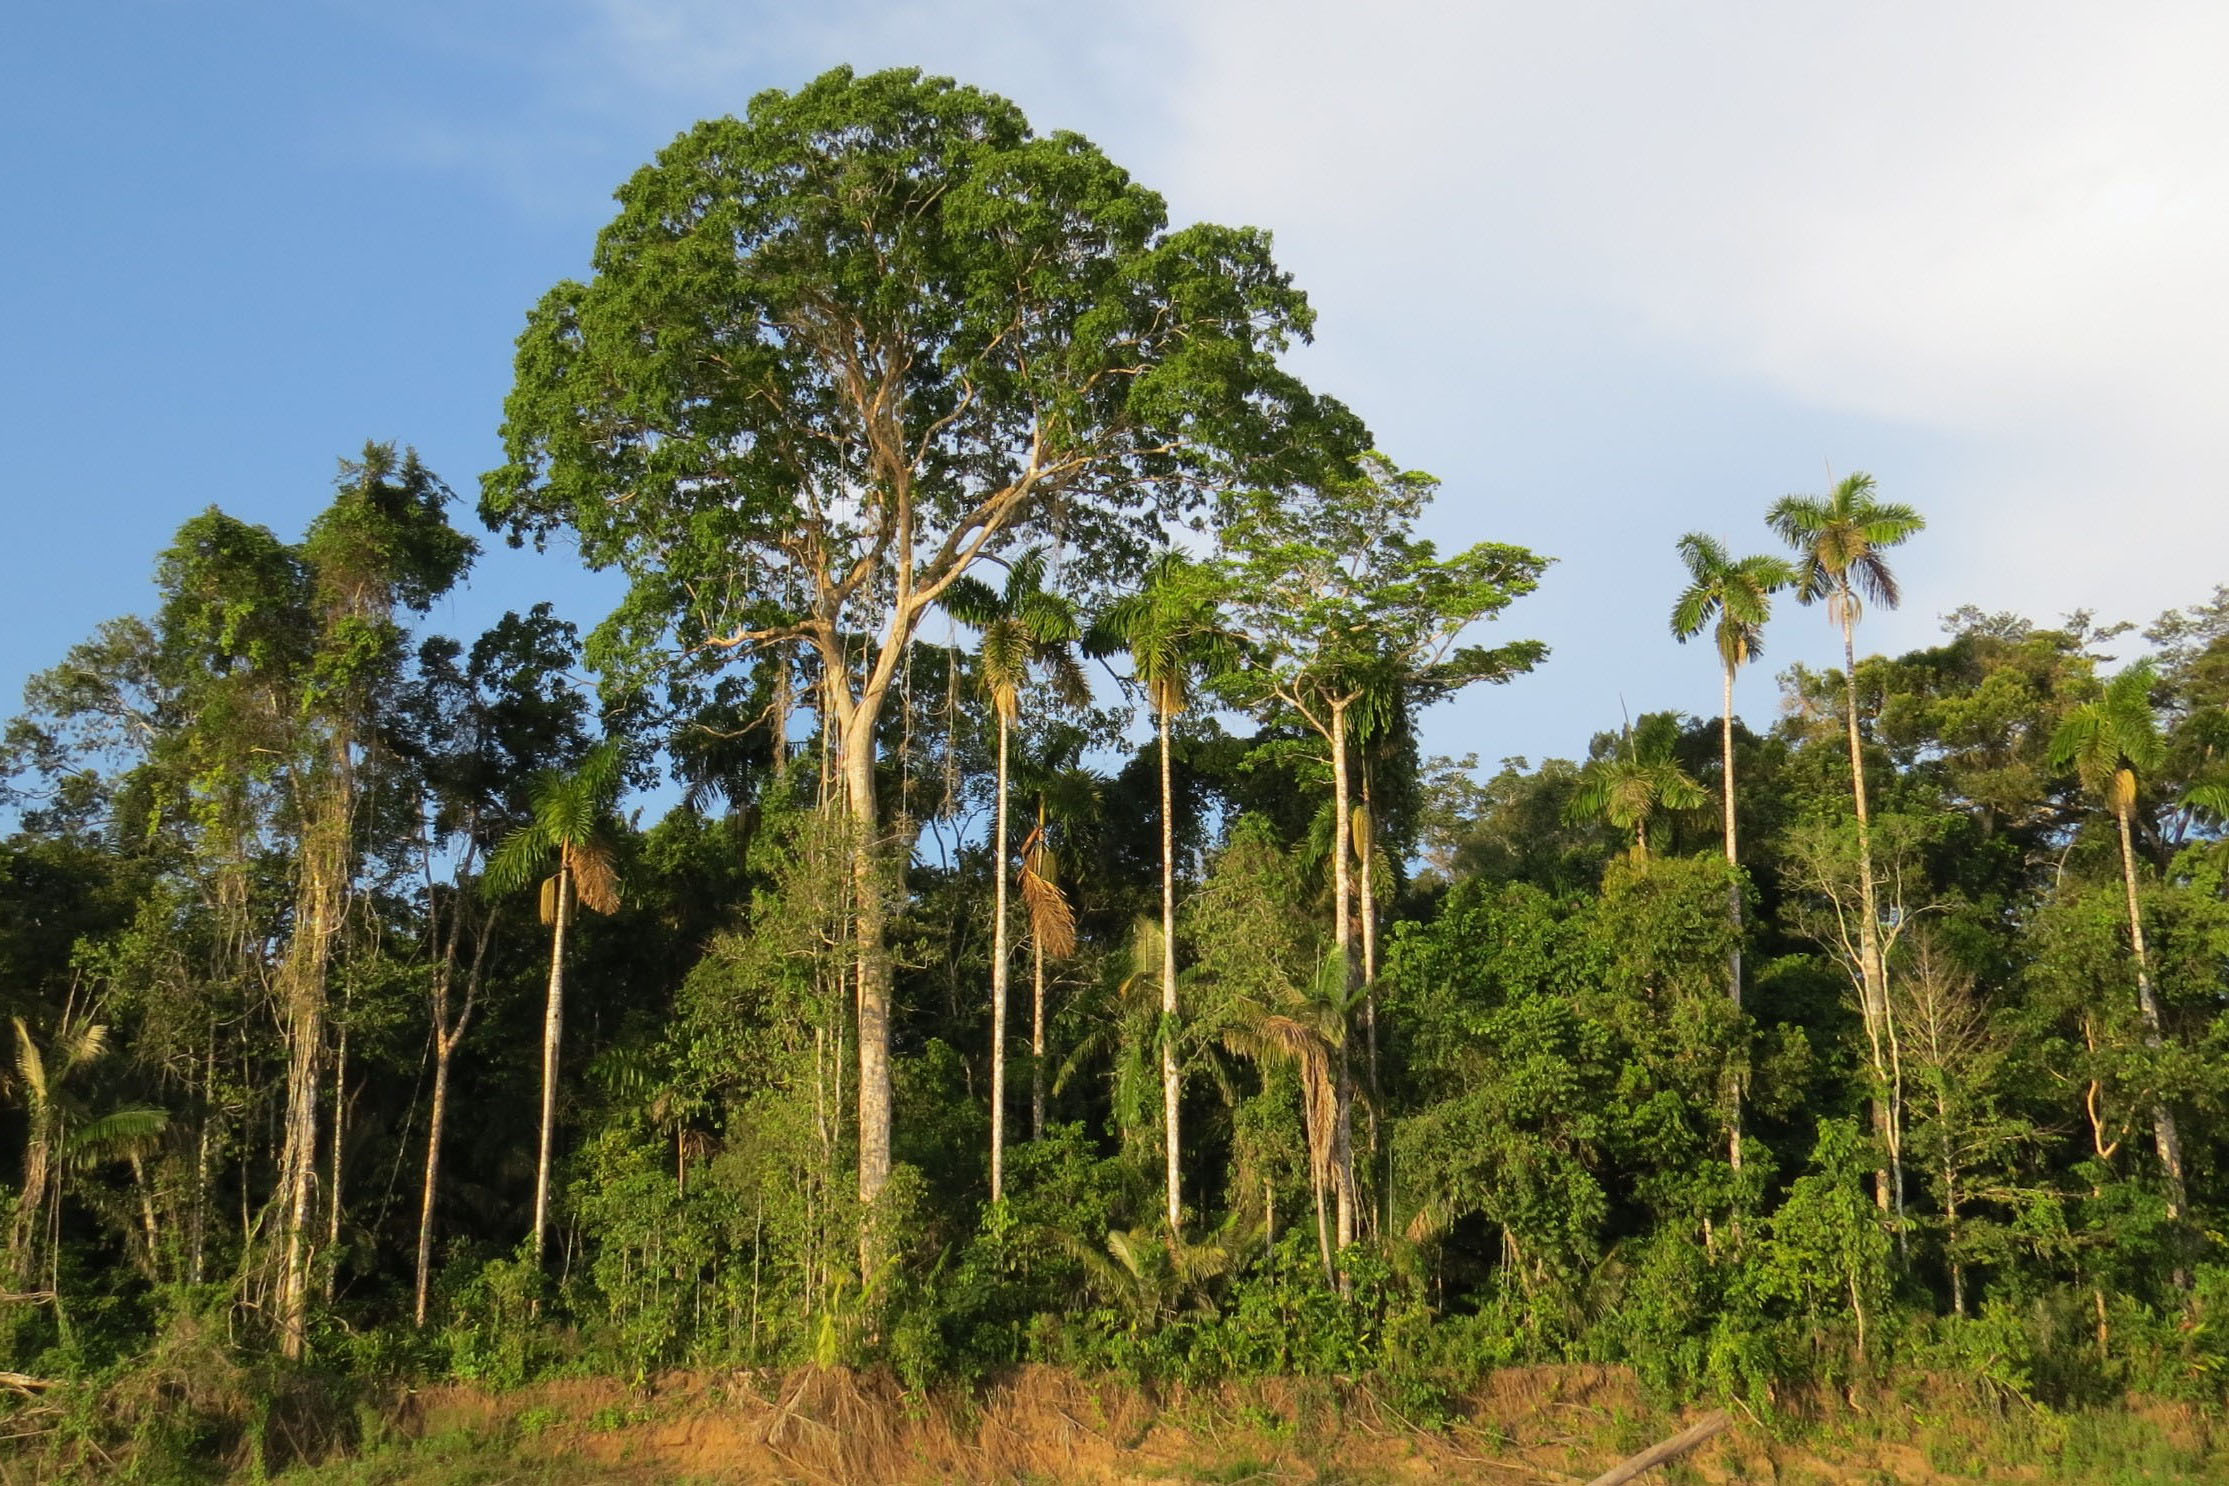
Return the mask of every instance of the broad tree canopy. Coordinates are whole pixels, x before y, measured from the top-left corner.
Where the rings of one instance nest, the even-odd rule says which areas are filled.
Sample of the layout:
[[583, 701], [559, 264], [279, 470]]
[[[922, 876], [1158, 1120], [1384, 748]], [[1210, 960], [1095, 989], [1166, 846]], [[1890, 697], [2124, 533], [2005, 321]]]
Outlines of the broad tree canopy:
[[1356, 420], [1285, 373], [1275, 360], [1313, 318], [1259, 231], [1202, 225], [1170, 232], [1163, 202], [1076, 134], [1037, 136], [1007, 100], [907, 69], [859, 77], [840, 67], [795, 93], [761, 93], [744, 118], [706, 121], [680, 137], [619, 191], [620, 213], [599, 237], [591, 281], [558, 284], [530, 314], [504, 428], [508, 462], [485, 479], [483, 513], [518, 540], [570, 526], [591, 566], [623, 568], [633, 587], [595, 651], [604, 662], [647, 657], [670, 639], [699, 652], [805, 640], [841, 675], [849, 637], [875, 633], [864, 690], [928, 607], [975, 557], [1034, 527], [1066, 543], [1071, 576], [1126, 566], [1205, 483], [1256, 477], [1362, 447]]

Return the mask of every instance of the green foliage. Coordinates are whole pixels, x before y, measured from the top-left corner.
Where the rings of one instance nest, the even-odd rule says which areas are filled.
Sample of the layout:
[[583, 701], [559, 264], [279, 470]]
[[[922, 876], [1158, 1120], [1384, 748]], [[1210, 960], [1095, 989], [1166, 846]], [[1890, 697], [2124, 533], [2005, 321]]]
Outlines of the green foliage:
[[[2131, 1396], [2172, 1401], [2211, 1428], [2229, 1385], [2229, 841], [2229, 594], [2160, 619], [2153, 658], [2099, 675], [2115, 627], [1953, 611], [1943, 642], [1892, 658], [1856, 654], [1858, 605], [1898, 601], [1886, 555], [1923, 525], [1860, 475], [1770, 510], [1787, 562], [1688, 535], [1673, 633], [1716, 642], [1725, 682], [1760, 650], [1774, 592], [1827, 602], [1849, 648], [1842, 672], [1790, 669], [1770, 728], [1653, 710], [1572, 760], [1418, 761], [1421, 707], [1540, 663], [1545, 646], [1470, 639], [1542, 580], [1546, 559], [1498, 542], [1446, 554], [1416, 535], [1435, 490], [1279, 365], [1313, 320], [1258, 230], [1168, 226], [1163, 203], [1074, 134], [1037, 135], [1004, 99], [913, 72], [836, 72], [684, 133], [625, 185], [585, 282], [558, 284], [530, 314], [483, 514], [519, 541], [565, 534], [629, 586], [588, 647], [605, 706], [593, 720], [575, 630], [545, 604], [464, 641], [411, 631], [474, 556], [416, 456], [370, 445], [298, 543], [213, 508], [186, 521], [157, 564], [155, 612], [106, 624], [35, 681], [0, 753], [0, 1017], [7, 1018], [4, 1341], [36, 1472], [175, 1480], [371, 1447], [370, 1471], [478, 1470], [483, 1457], [376, 1445], [371, 1390], [689, 1369], [884, 1369], [918, 1402], [1043, 1362], [1164, 1386], [1288, 1376], [1356, 1389], [1420, 1422], [1499, 1366], [1618, 1364], [1657, 1402], [1735, 1398], [1783, 1428], [1823, 1389], [1899, 1403], [1930, 1457], [2164, 1475], [2204, 1458], [2114, 1414]], [[1022, 852], [1046, 959], [1048, 1121], [987, 1181], [991, 1070], [1022, 1055], [985, 1006], [1006, 841], [981, 816], [1017, 787], [1042, 830]], [[1127, 664], [1150, 715], [1093, 710], [1076, 644]], [[512, 1252], [547, 1172], [562, 1195], [546, 1249]], [[628, 807], [664, 766], [686, 795], [647, 829]], [[1998, 1422], [1962, 1437], [1932, 1411], [1944, 1388]], [[973, 653], [920, 641], [935, 608], [980, 634]], [[562, 953], [530, 922], [536, 885], [569, 914]], [[551, 970], [563, 972], [565, 1038], [543, 1042]], [[540, 1403], [510, 1438], [561, 1428]], [[1699, 818], [1714, 787], [1738, 830]]]

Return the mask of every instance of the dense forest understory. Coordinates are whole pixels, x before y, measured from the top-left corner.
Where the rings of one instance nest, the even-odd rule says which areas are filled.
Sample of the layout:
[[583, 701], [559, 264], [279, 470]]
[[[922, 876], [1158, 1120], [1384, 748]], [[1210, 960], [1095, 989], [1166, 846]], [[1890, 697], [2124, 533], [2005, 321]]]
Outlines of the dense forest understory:
[[[1892, 560], [1926, 523], [1863, 475], [1761, 507], [1752, 556], [1698, 532], [1665, 553], [1663, 592], [1604, 602], [1598, 621], [1690, 640], [1692, 710], [1610, 720], [1576, 761], [1424, 757], [1418, 716], [1437, 701], [1550, 664], [1547, 643], [1512, 635], [1551, 560], [1505, 543], [1444, 552], [1420, 536], [1435, 483], [1377, 451], [1360, 418], [1284, 368], [1313, 319], [1257, 230], [1168, 226], [1162, 202], [1075, 135], [1036, 135], [1004, 100], [914, 73], [835, 73], [687, 132], [622, 188], [587, 281], [558, 284], [529, 314], [480, 522], [627, 580], [625, 600], [585, 636], [545, 603], [458, 637], [423, 623], [477, 555], [445, 484], [406, 450], [368, 445], [296, 539], [208, 508], [157, 557], [154, 611], [112, 621], [31, 682], [1, 759], [0, 994], [7, 1004], [4, 1472], [153, 1481], [296, 1470], [309, 1480], [506, 1479], [510, 1470], [840, 1478], [1581, 1478], [1704, 1407], [1739, 1424], [1683, 1468], [1703, 1479], [1960, 1475], [2149, 1479], [2207, 1468], [2229, 1360], [2229, 1150], [2229, 588], [2137, 627], [1951, 610], [1939, 644], [1894, 658], [1862, 651], [1867, 615], [1902, 602]], [[1832, 627], [1844, 666], [1787, 669], [1769, 729], [1732, 716], [1735, 676], [1791, 625]]]

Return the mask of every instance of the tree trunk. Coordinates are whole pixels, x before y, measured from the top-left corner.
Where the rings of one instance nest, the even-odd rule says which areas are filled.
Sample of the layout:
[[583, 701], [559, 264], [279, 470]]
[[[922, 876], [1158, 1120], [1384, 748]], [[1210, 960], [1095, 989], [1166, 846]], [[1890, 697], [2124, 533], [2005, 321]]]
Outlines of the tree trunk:
[[549, 1218], [549, 1191], [552, 1166], [563, 1019], [564, 954], [572, 900], [572, 888], [569, 858], [561, 847], [555, 902], [551, 960], [542, 1044], [541, 1116], [533, 1217], [533, 1257], [538, 1270], [544, 1262]]
[[[336, 1051], [329, 1181], [327, 1195], [326, 1245], [329, 1254], [337, 1254], [342, 1218], [342, 1184], [346, 1131], [349, 1031], [346, 1020], [348, 1012], [347, 998], [344, 991], [343, 1021], [339, 1032]], [[324, 1275], [324, 1300], [330, 1306], [337, 1280], [337, 1270], [329, 1264]]]
[[1387, 1162], [1386, 1179], [1379, 1203], [1385, 1225], [1392, 1222], [1391, 1140], [1381, 1140], [1380, 1122], [1385, 1119], [1379, 1063], [1376, 987], [1378, 957], [1374, 871], [1378, 825], [1372, 794], [1372, 776], [1366, 754], [1361, 772], [1362, 815], [1368, 827], [1367, 839], [1361, 843], [1359, 853], [1360, 922], [1368, 1087], [1372, 1096], [1369, 1149], [1374, 1155], [1383, 1144]]
[[288, 1065], [287, 1092], [279, 1168], [281, 1270], [277, 1309], [283, 1356], [299, 1361], [306, 1351], [311, 1241], [309, 1228], [318, 1157], [318, 1106], [324, 1050], [326, 986], [332, 940], [339, 929], [353, 800], [351, 763], [345, 738], [329, 739], [328, 772], [311, 783], [312, 798], [302, 839], [295, 934], [282, 969]]
[[306, 1351], [309, 1252], [307, 1237], [316, 1155], [319, 1044], [323, 1033], [322, 1006], [298, 1006], [290, 1019], [288, 1041], [289, 1069], [287, 1107], [280, 1159], [283, 1253], [278, 1310], [282, 1353], [289, 1361], [299, 1361]]
[[[1728, 896], [1729, 920], [1734, 936], [1729, 952], [1729, 997], [1737, 1011], [1742, 1007], [1742, 967], [1741, 938], [1743, 922], [1737, 834], [1733, 698], [1736, 668], [1729, 659], [1723, 668], [1722, 773], [1724, 850], [1729, 869]], [[1728, 1142], [1730, 1168], [1738, 1174], [1743, 1168], [1741, 1086], [1738, 1073], [1730, 1080]]]
[[992, 1003], [990, 1093], [990, 1195], [993, 1202], [1002, 1201], [1006, 1094], [1005, 1045], [1008, 993], [1008, 777], [1010, 722], [1002, 710], [998, 717], [996, 814], [994, 836], [994, 917], [992, 947]]
[[[1342, 998], [1356, 990], [1357, 978], [1353, 925], [1351, 782], [1347, 752], [1346, 706], [1334, 703], [1330, 710], [1330, 743], [1334, 793], [1334, 894], [1335, 940], [1343, 972]], [[1337, 1052], [1334, 1082], [1333, 1178], [1338, 1249], [1343, 1250], [1354, 1242], [1356, 1227], [1356, 1186], [1353, 1169], [1351, 1129], [1352, 1086], [1345, 1036], [1341, 1037]]]
[[1033, 1007], [1032, 1017], [1032, 1141], [1043, 1141], [1045, 1132], [1046, 1104], [1045, 1065], [1046, 1047], [1045, 1004], [1045, 965], [1043, 947], [1032, 932]]
[[428, 1318], [434, 1222], [443, 1135], [445, 1126], [451, 1058], [454, 1044], [437, 1026], [434, 1041], [435, 1064], [429, 1118], [428, 1141], [423, 1180], [421, 1212], [417, 1237], [414, 1302], [414, 1325], [422, 1330]]
[[874, 711], [864, 702], [847, 707], [842, 734], [843, 778], [849, 815], [857, 942], [858, 1104], [858, 1189], [861, 1206], [862, 1283], [870, 1286], [879, 1267], [881, 1242], [873, 1236], [872, 1208], [888, 1181], [891, 1169], [892, 1088], [890, 1062], [892, 971], [887, 945], [887, 909], [880, 873], [874, 768]]
[[1175, 1044], [1179, 1008], [1176, 969], [1175, 912], [1175, 842], [1173, 817], [1172, 708], [1162, 704], [1156, 708], [1159, 726], [1162, 874], [1161, 1061], [1164, 1107], [1166, 1202], [1165, 1213], [1172, 1239], [1181, 1232], [1180, 1106], [1181, 1086]]
[[[1880, 950], [1877, 897], [1870, 843], [1870, 819], [1858, 716], [1858, 698], [1855, 675], [1853, 599], [1845, 582], [1840, 597], [1840, 614], [1845, 644], [1846, 721], [1859, 849], [1860, 925], [1860, 971], [1867, 1019], [1877, 1025], [1885, 1018], [1887, 1003], [1886, 978]], [[1889, 1123], [1893, 1116], [1884, 1098], [1885, 1074], [1876, 1061], [1872, 1119], [1876, 1134], [1891, 1151], [1891, 1164], [1897, 1163]], [[1894, 1207], [1893, 1190], [1901, 1185], [1901, 1172], [1876, 1171], [1876, 1204], [1884, 1213]]]
[[1948, 1106], [1938, 1074], [1935, 1097], [1938, 1129], [1942, 1132], [1945, 1153], [1942, 1165], [1946, 1248], [1954, 1315], [1963, 1318], [1967, 1314], [1963, 1263], [1956, 1255], [1959, 1239], [1958, 1170], [1950, 1155], [1952, 1136]]
[[[2142, 926], [2128, 809], [2114, 802], [2122, 858], [2124, 889], [2137, 977], [2139, 1008], [2145, 1025], [2146, 1046], [2157, 1050], [2163, 1043], [2162, 1018], [2149, 973], [2148, 954]], [[2155, 1147], [2167, 1180], [2170, 1217], [2181, 1217], [2187, 1198], [2182, 1151], [2176, 1119], [2163, 1100], [2155, 1100], [2152, 1109]]]
[[1366, 760], [1360, 776], [1363, 816], [1369, 827], [1368, 839], [1359, 848], [1359, 881], [1361, 949], [1368, 1079], [1374, 1102], [1380, 1097], [1377, 1011], [1375, 997], [1375, 983], [1378, 973], [1376, 909], [1374, 877], [1375, 844], [1378, 825], [1373, 805], [1370, 770]]

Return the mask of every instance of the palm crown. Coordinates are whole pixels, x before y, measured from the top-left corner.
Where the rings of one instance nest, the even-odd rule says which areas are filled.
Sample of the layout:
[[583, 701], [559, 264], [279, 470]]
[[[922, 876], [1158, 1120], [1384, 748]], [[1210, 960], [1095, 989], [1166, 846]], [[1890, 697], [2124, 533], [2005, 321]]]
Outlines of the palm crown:
[[1635, 837], [1631, 855], [1638, 861], [1646, 856], [1648, 827], [1655, 812], [1693, 810], [1706, 802], [1707, 794], [1673, 757], [1678, 735], [1676, 722], [1669, 713], [1644, 715], [1638, 729], [1628, 727], [1616, 752], [1590, 761], [1581, 772], [1579, 788], [1567, 806], [1567, 816], [1575, 823], [1598, 818]]
[[1146, 689], [1155, 710], [1172, 717], [1188, 706], [1192, 674], [1201, 669], [1213, 674], [1235, 666], [1241, 641], [1224, 619], [1214, 570], [1169, 551], [1156, 560], [1145, 586], [1105, 609], [1083, 641], [1087, 653], [1101, 658], [1125, 651], [1130, 655], [1136, 678]]
[[1032, 664], [1044, 669], [1063, 698], [1081, 704], [1089, 699], [1089, 685], [1071, 647], [1083, 636], [1074, 605], [1066, 597], [1045, 588], [1046, 556], [1042, 548], [1032, 548], [1011, 563], [1002, 592], [971, 576], [961, 577], [946, 590], [942, 601], [949, 614], [980, 631], [979, 657], [984, 685], [1000, 717], [1010, 724], [1019, 714], [1019, 692]]
[[1839, 482], [1826, 498], [1790, 495], [1775, 503], [1767, 515], [1768, 526], [1797, 552], [1793, 582], [1801, 603], [1825, 600], [1836, 622], [1855, 621], [1867, 600], [1894, 608], [1900, 599], [1897, 580], [1880, 552], [1901, 543], [1925, 527], [1925, 519], [1909, 505], [1876, 501], [1873, 476], [1856, 471]]
[[2125, 818], [2134, 808], [2138, 776], [2157, 767], [2163, 749], [2150, 696], [2157, 678], [2149, 661], [2126, 668], [2108, 682], [2101, 697], [2074, 708], [2055, 731], [2049, 750], [2053, 767], [2072, 767], [2084, 787], [2107, 801], [2114, 813]]
[[1769, 618], [1771, 593], [1794, 585], [1798, 579], [1796, 566], [1782, 558], [1762, 554], [1733, 559], [1723, 544], [1704, 533], [1690, 533], [1680, 538], [1677, 547], [1691, 580], [1679, 596], [1671, 614], [1671, 633], [1684, 643], [1715, 623], [1715, 640], [1724, 663], [1730, 669], [1744, 665], [1762, 651], [1762, 628]]
[[535, 779], [529, 790], [531, 819], [508, 835], [491, 856], [485, 873], [485, 889], [496, 896], [512, 892], [535, 880], [554, 853], [560, 868], [542, 882], [541, 917], [544, 923], [555, 922], [560, 882], [568, 882], [574, 899], [594, 911], [609, 915], [620, 906], [615, 857], [604, 824], [618, 790], [621, 759], [616, 745], [608, 742], [593, 749], [573, 772], [548, 772]]

